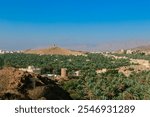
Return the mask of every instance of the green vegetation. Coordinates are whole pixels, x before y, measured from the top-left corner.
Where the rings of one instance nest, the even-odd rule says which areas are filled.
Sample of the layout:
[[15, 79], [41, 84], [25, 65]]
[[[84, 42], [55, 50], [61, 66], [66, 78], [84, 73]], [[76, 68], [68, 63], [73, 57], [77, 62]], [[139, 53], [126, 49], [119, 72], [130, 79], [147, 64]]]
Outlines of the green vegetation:
[[25, 68], [28, 66], [33, 65], [33, 66], [42, 68], [42, 73], [52, 72], [58, 74], [60, 73], [60, 69], [63, 68], [67, 68], [70, 74], [73, 72], [71, 71], [80, 70], [92, 69], [95, 70], [105, 68], [111, 69], [112, 68], [117, 68], [117, 67], [129, 65], [129, 60], [124, 59], [118, 60], [117, 60], [103, 56], [102, 54], [89, 54], [86, 56], [72, 56], [54, 55], [42, 55], [24, 54], [2, 54], [0, 57], [4, 62], [3, 66], [11, 66], [17, 68], [21, 68], [19, 67]]
[[0, 59], [0, 67], [1, 69], [4, 65], [4, 61], [1, 57]]
[[[108, 57], [104, 56], [101, 54], [89, 54], [86, 56], [73, 56], [51, 55], [43, 55], [21, 54], [2, 54], [4, 55], [0, 55], [0, 66], [10, 66], [18, 68], [22, 67], [26, 67], [30, 65], [34, 65], [33, 66], [42, 68], [42, 73], [51, 73], [60, 74], [60, 69], [63, 68], [67, 68], [68, 70], [68, 74], [70, 74], [69, 78], [71, 78], [67, 81], [61, 81], [60, 83], [61, 87], [70, 93], [70, 96], [74, 99], [102, 99], [106, 100], [119, 99], [150, 99], [150, 71], [145, 71], [138, 73], [133, 73], [128, 77], [124, 76], [122, 73], [118, 73], [118, 71], [114, 69], [122, 66], [126, 66], [130, 65], [130, 63], [128, 59], [115, 59]], [[98, 74], [96, 72], [97, 69], [102, 69], [107, 67], [108, 71], [104, 73]], [[77, 70], [80, 70], [80, 76], [76, 77], [72, 76], [73, 72]], [[131, 55], [133, 59], [133, 57], [138, 58], [142, 56], [145, 58], [149, 56], [140, 55], [136, 57], [138, 55]]]
[[119, 56], [124, 56], [135, 59], [141, 59], [150, 60], [150, 55], [146, 55], [143, 53], [136, 53], [132, 54], [113, 54]]
[[61, 84], [63, 84], [63, 88], [68, 91], [73, 99], [89, 99], [112, 100], [135, 100], [150, 99], [150, 72], [133, 73], [130, 77], [127, 77], [120, 73], [119, 73], [115, 70], [111, 70], [103, 74], [96, 75], [95, 76], [91, 70], [91, 73], [89, 74], [80, 76], [80, 78], [75, 80], [71, 80], [64, 83]]

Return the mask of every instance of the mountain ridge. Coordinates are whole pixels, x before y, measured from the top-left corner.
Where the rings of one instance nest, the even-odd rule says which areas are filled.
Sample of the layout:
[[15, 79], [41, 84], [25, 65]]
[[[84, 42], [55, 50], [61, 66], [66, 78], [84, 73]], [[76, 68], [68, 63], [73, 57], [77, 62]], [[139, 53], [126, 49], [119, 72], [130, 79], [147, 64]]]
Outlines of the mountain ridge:
[[143, 51], [150, 51], [150, 45], [141, 45], [143, 46], [139, 46], [135, 48], [130, 49], [132, 50], [136, 50]]

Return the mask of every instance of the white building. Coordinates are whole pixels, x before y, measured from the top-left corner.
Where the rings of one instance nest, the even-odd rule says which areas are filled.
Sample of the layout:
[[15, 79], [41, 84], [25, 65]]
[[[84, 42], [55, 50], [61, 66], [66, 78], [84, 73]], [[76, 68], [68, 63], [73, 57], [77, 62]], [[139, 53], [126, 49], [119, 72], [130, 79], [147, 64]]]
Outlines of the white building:
[[0, 54], [4, 54], [6, 52], [4, 50], [0, 50]]
[[40, 68], [36, 68], [33, 66], [28, 66], [28, 68], [18, 68], [20, 69], [18, 70], [25, 71], [32, 73], [41, 74], [41, 69]]

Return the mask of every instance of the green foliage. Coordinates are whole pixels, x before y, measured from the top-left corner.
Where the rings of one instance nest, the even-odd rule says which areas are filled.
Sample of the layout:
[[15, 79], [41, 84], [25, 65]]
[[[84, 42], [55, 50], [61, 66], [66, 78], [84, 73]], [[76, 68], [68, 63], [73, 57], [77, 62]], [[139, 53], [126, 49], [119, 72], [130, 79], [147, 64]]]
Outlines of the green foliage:
[[67, 68], [70, 72], [74, 70], [83, 70], [92, 69], [97, 70], [95, 69], [110, 68], [116, 68], [122, 66], [129, 65], [129, 61], [124, 59], [119, 60], [115, 60], [111, 58], [103, 56], [102, 54], [89, 54], [86, 56], [72, 56], [54, 55], [43, 55], [25, 54], [2, 54], [4, 55], [0, 55], [0, 57], [3, 61], [4, 59], [4, 66], [10, 66], [18, 68], [21, 67], [25, 68], [26, 67], [30, 65], [34, 65], [32, 66], [43, 68], [43, 72], [47, 72], [47, 67], [52, 72], [53, 69], [56, 73], [57, 72], [63, 67]]
[[[17, 68], [24, 67], [31, 65], [42, 68], [42, 73], [51, 73], [60, 74], [60, 69], [63, 68], [67, 68], [70, 75], [69, 78], [71, 79], [68, 81], [61, 82], [61, 86], [70, 93], [71, 97], [74, 99], [109, 99], [107, 100], [116, 99], [150, 99], [150, 71], [138, 73], [134, 73], [127, 77], [115, 70], [115, 68], [118, 68], [122, 66], [126, 66], [130, 65], [129, 60], [127, 59], [115, 59], [108, 57], [104, 56], [101, 54], [89, 54], [86, 56], [73, 56], [51, 55], [43, 55], [23, 54], [2, 54], [4, 55], [0, 55], [0, 67], [7, 66], [12, 66]], [[98, 74], [96, 72], [97, 69], [102, 69], [105, 68], [109, 69], [106, 73]], [[80, 76], [78, 77], [72, 77], [73, 74], [75, 70], [80, 70], [81, 72]], [[139, 55], [143, 57], [145, 56], [143, 55]]]
[[[80, 99], [92, 99], [111, 100], [135, 100], [150, 99], [150, 71], [138, 73], [133, 73], [131, 76], [127, 77], [120, 73], [119, 73], [115, 70], [111, 70], [103, 74], [101, 74], [94, 76], [92, 72], [89, 72], [92, 74], [87, 74], [80, 77], [80, 82], [79, 84], [79, 80], [73, 80], [68, 82], [72, 84], [69, 84], [69, 86], [67, 81], [65, 84], [62, 85], [64, 86], [66, 90], [70, 92], [71, 96], [78, 95], [78, 99], [80, 96]], [[80, 92], [84, 92], [84, 96], [83, 93], [78, 93]], [[75, 99], [77, 98], [73, 97], [71, 98]]]
[[1, 57], [0, 59], [0, 67], [1, 69], [4, 65], [4, 61]]
[[150, 60], [150, 55], [146, 55], [143, 53], [135, 53], [133, 54], [116, 54], [114, 55], [120, 56], [124, 56], [135, 59], [141, 59]]

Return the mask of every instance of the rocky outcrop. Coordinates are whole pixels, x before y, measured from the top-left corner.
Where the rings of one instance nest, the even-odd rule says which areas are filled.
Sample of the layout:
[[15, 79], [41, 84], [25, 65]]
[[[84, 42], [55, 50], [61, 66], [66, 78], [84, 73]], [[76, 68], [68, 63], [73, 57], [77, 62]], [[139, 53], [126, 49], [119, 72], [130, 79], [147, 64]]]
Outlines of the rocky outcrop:
[[67, 92], [60, 87], [53, 81], [45, 77], [41, 77], [40, 75], [33, 74], [26, 72], [20, 71], [14, 68], [5, 68], [0, 70], [0, 99], [9, 99], [14, 100], [12, 99], [22, 100], [20, 99], [27, 100], [32, 100], [32, 99], [36, 100], [40, 99], [51, 100], [67, 100], [71, 99], [71, 98], [68, 92]]

